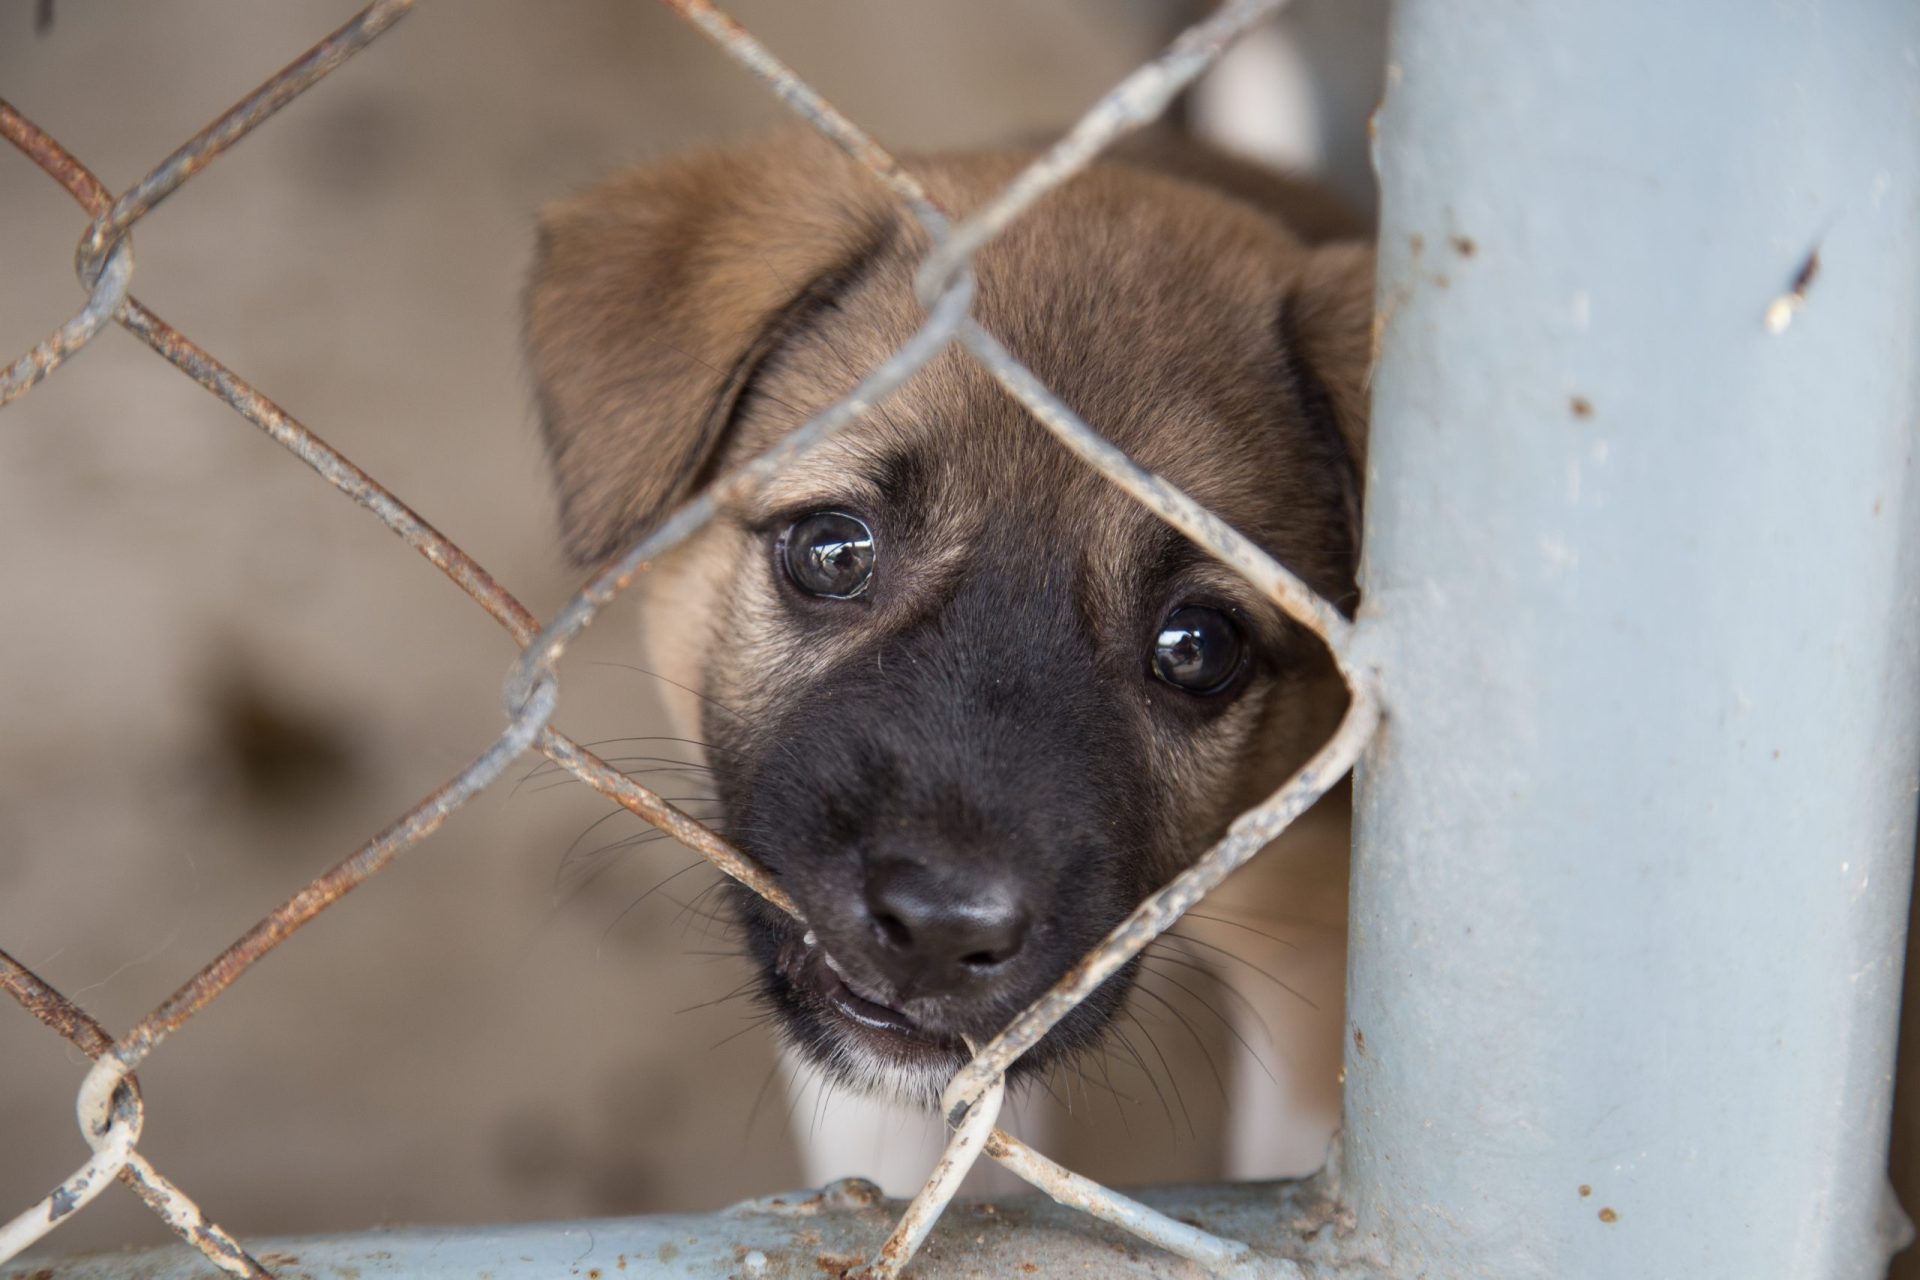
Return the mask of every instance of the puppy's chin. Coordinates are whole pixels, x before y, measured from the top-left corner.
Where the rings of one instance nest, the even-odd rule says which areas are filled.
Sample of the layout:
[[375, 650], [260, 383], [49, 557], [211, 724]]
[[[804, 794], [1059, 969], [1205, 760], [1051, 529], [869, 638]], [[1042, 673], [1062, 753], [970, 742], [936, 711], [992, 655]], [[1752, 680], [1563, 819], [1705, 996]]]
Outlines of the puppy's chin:
[[[965, 1040], [983, 1044], [1025, 1007], [1025, 1000], [1009, 999], [1010, 1014], [996, 1026], [956, 1030], [935, 1003], [915, 1000], [903, 1008], [885, 1002], [884, 993], [867, 986], [837, 963], [814, 935], [743, 889], [734, 894], [735, 908], [745, 928], [750, 955], [760, 969], [760, 999], [774, 1013], [781, 1038], [843, 1086], [866, 1094], [936, 1111], [952, 1075], [971, 1058]], [[1127, 965], [1059, 1023], [1008, 1071], [1014, 1086], [1099, 1043], [1133, 983], [1133, 964]]]
[[[762, 962], [762, 992], [776, 1012], [784, 1038], [843, 1084], [867, 1094], [892, 1097], [911, 1105], [934, 1107], [948, 1079], [968, 1057], [963, 1039], [926, 1027], [905, 1009], [886, 1003], [884, 993], [862, 986], [836, 963], [811, 931], [802, 932], [788, 921], [762, 930], [774, 944], [771, 964]], [[765, 951], [764, 943], [753, 948], [757, 954]], [[775, 929], [784, 936], [774, 940]]]

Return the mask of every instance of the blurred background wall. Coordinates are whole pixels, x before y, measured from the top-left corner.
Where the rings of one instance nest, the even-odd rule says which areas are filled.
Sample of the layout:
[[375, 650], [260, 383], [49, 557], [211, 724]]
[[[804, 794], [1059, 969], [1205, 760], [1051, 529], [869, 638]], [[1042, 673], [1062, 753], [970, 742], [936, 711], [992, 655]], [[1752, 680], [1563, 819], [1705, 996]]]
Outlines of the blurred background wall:
[[[0, 945], [121, 1031], [260, 915], [450, 775], [498, 732], [509, 639], [428, 565], [250, 426], [123, 333], [111, 330], [0, 418]], [[149, 1108], [144, 1150], [224, 1225], [247, 1234], [713, 1207], [802, 1182], [770, 1041], [744, 1000], [721, 1000], [747, 976], [697, 896], [714, 875], [665, 842], [583, 859], [581, 854], [644, 829], [582, 788], [536, 777], [482, 794], [434, 837], [260, 965], [141, 1069]], [[397, 492], [546, 617], [577, 583], [559, 557], [515, 333], [535, 209], [625, 163], [782, 123], [782, 108], [694, 33], [645, 0], [466, 1], [421, 8], [138, 224], [134, 293]], [[1162, 42], [1188, 6], [1151, 0], [738, 0], [734, 13], [850, 114], [899, 147], [988, 143], [1057, 128]], [[0, 3], [0, 92], [118, 189], [354, 11], [346, 0], [160, 0], [139, 6], [60, 0], [50, 31], [35, 34], [33, 3]], [[1282, 142], [1365, 198], [1364, 114], [1375, 92], [1379, 6], [1300, 1], [1286, 18], [1311, 52], [1289, 74], [1319, 78], [1304, 97], [1256, 70], [1195, 105], [1214, 121], [1319, 100], [1325, 118], [1282, 121]], [[71, 1106], [81, 1055], [0, 1001], [0, 1215], [30, 1204], [80, 1159]], [[9, 148], [0, 152], [0, 358], [27, 349], [76, 307], [71, 248], [85, 220], [60, 189]], [[618, 605], [569, 657], [558, 725], [584, 741], [661, 733], [648, 678], [628, 668], [631, 609]], [[1127, 1132], [1127, 1157], [1088, 1171], [1122, 1180], [1216, 1175], [1218, 1154], [1139, 1085], [1135, 1102], [1096, 1101], [1081, 1127]], [[114, 1191], [46, 1242], [55, 1252], [167, 1238], [155, 1218]], [[1183, 1080], [1192, 1107], [1219, 1118], [1213, 1082]], [[695, 777], [664, 792], [702, 796]]]

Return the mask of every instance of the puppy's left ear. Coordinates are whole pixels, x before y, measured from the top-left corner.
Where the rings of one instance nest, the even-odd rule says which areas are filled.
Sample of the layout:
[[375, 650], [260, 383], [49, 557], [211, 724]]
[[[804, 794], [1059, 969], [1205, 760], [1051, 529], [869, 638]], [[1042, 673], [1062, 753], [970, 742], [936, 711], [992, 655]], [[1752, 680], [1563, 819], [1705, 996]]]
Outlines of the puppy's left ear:
[[1372, 245], [1355, 241], [1327, 245], [1310, 250], [1281, 305], [1281, 337], [1309, 405], [1330, 417], [1345, 445], [1357, 478], [1365, 475], [1373, 337], [1374, 255]]
[[874, 260], [892, 232], [895, 216], [885, 192], [821, 141], [782, 135], [749, 147], [697, 154], [633, 171], [546, 211], [526, 300], [526, 340], [568, 553], [578, 564], [599, 561], [659, 524], [671, 509], [711, 479], [723, 463], [744, 394], [760, 367]]

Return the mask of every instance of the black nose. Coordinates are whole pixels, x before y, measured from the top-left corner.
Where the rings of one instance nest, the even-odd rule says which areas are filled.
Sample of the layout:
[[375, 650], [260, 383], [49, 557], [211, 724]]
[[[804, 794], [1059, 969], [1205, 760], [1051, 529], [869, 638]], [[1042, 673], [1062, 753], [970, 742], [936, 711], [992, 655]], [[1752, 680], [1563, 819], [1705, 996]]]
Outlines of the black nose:
[[902, 996], [951, 993], [992, 974], [1021, 951], [1029, 922], [1016, 883], [1006, 875], [969, 868], [962, 871], [934, 868], [913, 862], [894, 860], [879, 864], [868, 873], [866, 897], [876, 943], [872, 955]]

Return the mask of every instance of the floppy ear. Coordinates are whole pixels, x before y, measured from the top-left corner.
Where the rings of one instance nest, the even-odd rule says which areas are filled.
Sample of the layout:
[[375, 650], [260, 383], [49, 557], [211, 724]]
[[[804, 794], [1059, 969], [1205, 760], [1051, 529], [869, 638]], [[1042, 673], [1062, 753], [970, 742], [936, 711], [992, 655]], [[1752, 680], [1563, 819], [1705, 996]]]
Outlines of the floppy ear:
[[543, 213], [534, 270], [525, 297], [525, 333], [547, 450], [558, 492], [564, 544], [576, 562], [592, 563], [617, 551], [657, 523], [670, 509], [711, 478], [757, 368], [882, 250], [896, 223], [890, 200], [870, 179], [821, 144], [785, 136], [753, 148], [694, 156], [628, 173]]
[[1330, 417], [1344, 444], [1357, 479], [1365, 477], [1371, 367], [1373, 358], [1374, 253], [1371, 244], [1354, 241], [1327, 245], [1310, 250], [1281, 305], [1281, 340], [1292, 358], [1296, 379], [1304, 386], [1310, 407]]

